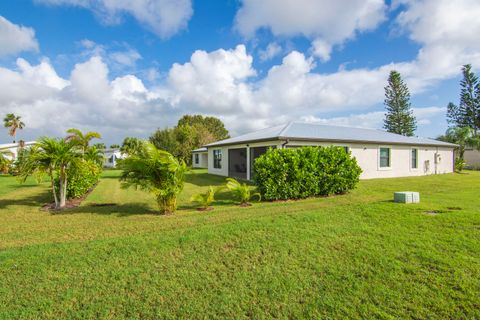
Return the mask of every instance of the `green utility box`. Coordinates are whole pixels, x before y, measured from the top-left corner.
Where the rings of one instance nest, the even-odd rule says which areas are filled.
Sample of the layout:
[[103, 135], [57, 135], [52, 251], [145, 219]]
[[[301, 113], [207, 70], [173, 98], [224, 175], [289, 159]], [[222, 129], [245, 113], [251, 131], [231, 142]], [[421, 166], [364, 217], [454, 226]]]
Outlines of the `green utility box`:
[[419, 203], [420, 201], [420, 196], [418, 192], [415, 192], [408, 191], [404, 192], [395, 192], [394, 195], [394, 202], [401, 203]]

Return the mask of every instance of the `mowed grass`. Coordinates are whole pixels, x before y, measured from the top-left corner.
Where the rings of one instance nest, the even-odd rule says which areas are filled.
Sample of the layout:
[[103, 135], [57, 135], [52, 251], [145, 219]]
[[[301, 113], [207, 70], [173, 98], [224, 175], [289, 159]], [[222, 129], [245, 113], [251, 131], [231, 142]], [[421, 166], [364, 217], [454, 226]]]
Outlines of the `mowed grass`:
[[[203, 169], [189, 173], [184, 191], [180, 197], [178, 213], [171, 216], [155, 215], [156, 205], [152, 196], [141, 191], [120, 189], [118, 179], [119, 171], [106, 171], [99, 185], [80, 207], [53, 215], [38, 208], [48, 200], [48, 184], [37, 185], [32, 179], [19, 186], [13, 177], [0, 177], [0, 318], [78, 319], [149, 318], [397, 318], [480, 318], [480, 172], [422, 177], [361, 181], [357, 189], [347, 195], [285, 202], [257, 203], [247, 208], [237, 207], [226, 191], [221, 193], [213, 211], [197, 212], [189, 200], [192, 194], [204, 191], [210, 185], [221, 185], [225, 179], [206, 174]], [[422, 204], [402, 205], [391, 202], [393, 191], [420, 191]]]

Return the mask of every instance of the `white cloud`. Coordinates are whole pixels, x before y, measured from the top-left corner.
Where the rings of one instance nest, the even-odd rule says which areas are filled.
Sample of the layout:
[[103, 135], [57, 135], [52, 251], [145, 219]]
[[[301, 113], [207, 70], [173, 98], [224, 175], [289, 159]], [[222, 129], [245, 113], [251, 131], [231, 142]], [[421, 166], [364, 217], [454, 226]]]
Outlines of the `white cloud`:
[[5, 55], [15, 54], [22, 51], [38, 51], [38, 43], [35, 37], [35, 31], [31, 28], [14, 24], [6, 19], [0, 15], [0, 56]]
[[275, 57], [282, 53], [282, 48], [278, 43], [274, 42], [271, 42], [273, 43], [269, 43], [265, 49], [259, 51], [259, 56], [261, 61], [265, 61], [270, 60]]
[[319, 54], [320, 59], [328, 60], [331, 49], [334, 45], [341, 44], [346, 40], [354, 38], [357, 33], [375, 29], [385, 18], [386, 6], [383, 0], [265, 0], [261, 1], [255, 0], [242, 0], [242, 5], [237, 13], [235, 21], [237, 30], [246, 37], [253, 37], [258, 29], [267, 28], [276, 36], [294, 37], [300, 35], [316, 41], [312, 51]]
[[[356, 114], [351, 114], [347, 116], [326, 118], [312, 116], [312, 115], [301, 117], [301, 120], [306, 122], [313, 123], [357, 127], [364, 128], [383, 129], [383, 121], [385, 117], [385, 112], [381, 111], [374, 111], [376, 112], [371, 112]], [[426, 126], [431, 124], [433, 119], [438, 120], [438, 117], [443, 117], [446, 112], [446, 107], [439, 107], [433, 106], [431, 107], [427, 107], [413, 108], [413, 112], [417, 120], [418, 127]], [[442, 128], [445, 127], [445, 119], [442, 123], [438, 123]]]
[[193, 13], [191, 0], [123, 0], [119, 1], [105, 0], [36, 0], [37, 2], [52, 5], [69, 5], [82, 7], [91, 10], [100, 18], [103, 23], [110, 24], [117, 24], [121, 22], [123, 13], [130, 14], [138, 21], [160, 37], [163, 38], [168, 38], [187, 27], [188, 22]]
[[120, 51], [114, 52], [110, 54], [110, 58], [115, 62], [123, 66], [133, 67], [136, 63], [136, 61], [142, 58], [140, 54], [135, 50], [134, 49], [130, 49], [126, 51]]

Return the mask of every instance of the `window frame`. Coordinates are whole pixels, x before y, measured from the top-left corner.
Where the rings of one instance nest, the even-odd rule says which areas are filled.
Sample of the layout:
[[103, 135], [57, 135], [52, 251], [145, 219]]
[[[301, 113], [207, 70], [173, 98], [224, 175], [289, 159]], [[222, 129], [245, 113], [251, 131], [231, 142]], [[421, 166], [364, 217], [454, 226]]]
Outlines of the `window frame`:
[[[378, 147], [378, 151], [377, 160], [378, 170], [391, 170], [392, 168], [392, 147], [390, 146], [380, 146]], [[381, 153], [382, 149], [388, 149], [388, 166], [382, 166], [381, 163]]]
[[212, 150], [213, 160], [213, 168], [216, 169], [222, 169], [222, 149], [214, 149]]
[[[419, 148], [415, 147], [414, 147], [410, 149], [410, 158], [409, 156], [410, 162], [410, 169], [413, 170], [418, 170], [419, 166]], [[415, 158], [415, 168], [413, 165], [413, 153], [414, 149], [416, 151]]]
[[194, 156], [195, 160], [194, 158], [195, 165], [196, 163], [198, 166], [199, 162], [199, 154], [197, 153], [195, 153]]

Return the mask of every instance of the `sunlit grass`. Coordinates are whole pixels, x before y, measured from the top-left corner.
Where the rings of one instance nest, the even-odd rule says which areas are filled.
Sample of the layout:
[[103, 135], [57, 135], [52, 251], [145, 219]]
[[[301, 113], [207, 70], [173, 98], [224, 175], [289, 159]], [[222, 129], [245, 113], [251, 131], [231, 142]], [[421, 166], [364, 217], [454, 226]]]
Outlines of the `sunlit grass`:
[[[357, 189], [348, 195], [286, 202], [257, 203], [247, 208], [239, 208], [225, 190], [219, 195], [213, 212], [197, 212], [190, 201], [191, 195], [224, 183], [224, 178], [209, 175], [202, 169], [188, 174], [184, 192], [180, 195], [178, 212], [170, 217], [157, 215], [154, 197], [141, 191], [121, 189], [118, 180], [119, 171], [105, 171], [100, 184], [81, 206], [55, 215], [38, 209], [48, 200], [48, 184], [38, 185], [32, 180], [21, 186], [11, 177], [0, 176], [0, 318], [92, 318], [321, 318], [480, 318], [480, 272], [480, 174], [476, 172], [423, 177], [361, 181]], [[421, 203], [417, 205], [402, 205], [391, 202], [393, 191], [420, 191]]]

